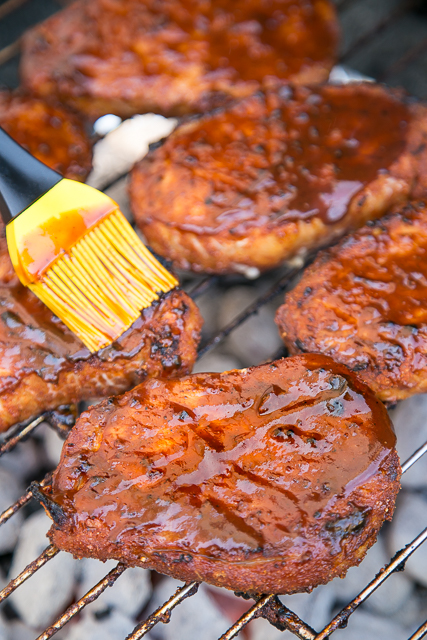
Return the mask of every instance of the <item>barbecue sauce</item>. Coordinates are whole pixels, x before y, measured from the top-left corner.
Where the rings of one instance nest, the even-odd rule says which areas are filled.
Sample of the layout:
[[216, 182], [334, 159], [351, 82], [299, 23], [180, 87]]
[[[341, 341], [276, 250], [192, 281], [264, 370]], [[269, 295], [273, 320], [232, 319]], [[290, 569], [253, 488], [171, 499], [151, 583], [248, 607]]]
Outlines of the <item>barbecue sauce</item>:
[[[344, 539], [359, 532], [366, 525], [369, 509], [357, 504], [357, 490], [379, 473], [396, 440], [383, 405], [344, 367], [323, 356], [305, 355], [254, 368], [222, 374], [196, 374], [176, 381], [150, 380], [123, 396], [103, 403], [82, 416], [63, 449], [60, 466], [54, 476], [51, 497], [65, 513], [67, 535], [72, 547], [74, 535], [85, 530], [99, 536], [100, 545], [111, 544], [129, 558], [174, 551], [239, 562], [252, 558], [273, 556], [292, 545], [302, 548], [311, 527], [321, 527], [319, 545], [328, 537], [332, 555], [338, 552]], [[338, 500], [346, 500], [346, 514], [339, 512]]]
[[[174, 227], [197, 234], [217, 234], [228, 232], [234, 237], [244, 236], [253, 228], [281, 229], [291, 222], [309, 221], [316, 217], [328, 225], [337, 223], [345, 216], [352, 201], [364, 187], [389, 170], [405, 149], [411, 116], [407, 105], [392, 93], [366, 83], [347, 86], [327, 86], [317, 89], [283, 87], [277, 90], [257, 94], [230, 109], [218, 112], [178, 132], [157, 152], [163, 156], [165, 167], [181, 168], [190, 173], [189, 186], [205, 180], [211, 186], [207, 197], [184, 218], [172, 220]], [[169, 210], [159, 208], [155, 216], [170, 225]]]
[[[362, 368], [361, 376], [377, 376], [382, 366], [378, 363], [384, 360], [386, 367], [381, 382], [381, 392], [385, 392], [392, 383], [404, 387], [408, 374], [410, 379], [409, 390], [414, 385], [411, 375], [421, 375], [427, 366], [426, 347], [427, 309], [427, 228], [426, 224], [427, 204], [424, 200], [404, 207], [401, 213], [362, 229], [357, 234], [347, 251], [341, 251], [336, 260], [330, 267], [325, 283], [330, 301], [328, 306], [346, 314], [347, 332], [349, 336], [349, 315], [355, 318], [351, 339], [356, 340], [357, 348], [353, 349], [351, 344], [346, 345], [346, 365]], [[374, 373], [372, 363], [374, 358], [378, 358]]]
[[65, 110], [57, 105], [24, 93], [0, 90], [0, 126], [17, 142], [38, 159], [67, 178], [84, 181], [91, 169], [92, 145], [86, 133], [84, 124], [73, 112]]
[[[149, 2], [132, 8], [125, 17], [133, 19], [135, 25], [144, 24], [145, 30], [142, 38], [137, 35], [134, 39], [134, 51], [138, 54], [144, 75], [151, 76], [160, 74], [179, 75], [185, 67], [191, 68], [196, 62], [204, 67], [206, 72], [237, 82], [263, 81], [268, 75], [286, 80], [319, 62], [323, 64], [335, 58], [337, 43], [337, 29], [333, 7], [327, 0], [306, 0], [297, 3], [293, 0], [235, 0], [231, 3], [226, 0], [205, 1], [195, 0], [169, 0], [161, 3]], [[103, 58], [103, 48], [98, 48], [98, 55]], [[152, 19], [151, 30], [145, 25]], [[146, 6], [152, 15], [147, 15]]]
[[47, 270], [51, 268], [56, 260], [70, 253], [73, 246], [83, 238], [109, 215], [118, 210], [114, 202], [110, 204], [93, 207], [80, 208], [62, 212], [27, 232], [22, 242], [24, 248], [20, 254], [20, 261], [25, 271], [32, 275], [36, 281], [41, 279]]
[[[416, 336], [416, 328], [427, 324], [427, 229], [426, 225], [427, 207], [426, 200], [408, 205], [397, 215], [363, 228], [357, 233], [353, 242], [348, 244], [348, 251], [341, 251], [329, 275], [327, 286], [340, 300], [342, 306], [351, 308], [356, 304], [367, 321], [369, 315], [372, 321], [387, 323], [408, 327], [408, 338]], [[357, 243], [362, 243], [358, 251]], [[352, 251], [352, 243], [357, 250]]]
[[[70, 92], [75, 97], [88, 90], [96, 100], [103, 96], [105, 101], [119, 97], [132, 108], [132, 102], [139, 99], [146, 89], [154, 95], [159, 86], [169, 92], [171, 83], [182, 94], [182, 85], [188, 90], [183, 101], [191, 103], [197, 93], [226, 92], [237, 87], [237, 93], [259, 86], [266, 78], [273, 77], [280, 79], [306, 78], [312, 81], [323, 81], [335, 61], [338, 41], [338, 24], [334, 8], [330, 0], [235, 0], [231, 3], [224, 0], [127, 0], [126, 4], [118, 0], [98, 0], [89, 4], [81, 2], [44, 23], [29, 34], [24, 56], [23, 72], [28, 84], [37, 84], [37, 78], [50, 73], [56, 90]], [[33, 80], [27, 77], [29, 69], [33, 69]], [[155, 98], [162, 105], [163, 95]], [[72, 40], [66, 38], [70, 32], [75, 36]]]
[[369, 385], [381, 400], [392, 403], [426, 391], [427, 347], [427, 201], [419, 200], [397, 207], [388, 215], [363, 227], [327, 251], [320, 254], [295, 288], [288, 294], [276, 317], [280, 332], [291, 352], [305, 351], [326, 354], [357, 372], [361, 379]]

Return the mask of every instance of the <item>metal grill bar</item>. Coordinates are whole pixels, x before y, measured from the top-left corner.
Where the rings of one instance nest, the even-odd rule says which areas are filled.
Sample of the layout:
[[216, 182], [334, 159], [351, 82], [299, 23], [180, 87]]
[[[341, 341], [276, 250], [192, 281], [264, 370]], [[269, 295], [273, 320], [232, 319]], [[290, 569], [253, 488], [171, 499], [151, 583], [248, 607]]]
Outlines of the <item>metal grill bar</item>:
[[267, 604], [261, 612], [260, 615], [270, 622], [272, 625], [281, 630], [288, 630], [302, 640], [310, 640], [317, 634], [310, 626], [305, 623], [292, 611], [288, 608], [279, 600], [278, 596], [274, 596], [273, 600], [267, 603]]
[[67, 438], [68, 433], [76, 418], [76, 408], [74, 404], [62, 406], [63, 410], [68, 409], [67, 417], [72, 417], [72, 423], [66, 420], [62, 424], [56, 415], [56, 411], [60, 411], [61, 407], [56, 410], [47, 411], [32, 420], [27, 424], [18, 424], [13, 426], [4, 434], [0, 434], [0, 442], [2, 442], [0, 449], [0, 457], [6, 453], [11, 451], [17, 444], [23, 440], [39, 425], [43, 422], [45, 422], [56, 431], [59, 436], [63, 439]]
[[272, 624], [281, 630], [289, 630], [302, 640], [315, 640], [316, 632], [307, 625], [293, 612], [280, 602], [276, 595], [265, 595], [260, 598], [253, 607], [246, 612], [228, 631], [219, 638], [219, 640], [230, 640], [238, 635], [243, 628], [252, 620], [258, 617], [262, 616]]
[[109, 572], [102, 580], [85, 594], [82, 598], [72, 605], [50, 626], [41, 634], [40, 634], [36, 640], [47, 640], [53, 636], [74, 616], [78, 613], [86, 606], [98, 598], [107, 588], [112, 586], [120, 576], [126, 570], [126, 566], [120, 562], [116, 567]]
[[404, 473], [427, 452], [427, 442], [420, 447], [405, 461], [401, 467], [402, 469], [402, 473]]
[[269, 602], [266, 607], [262, 610], [260, 615], [268, 621], [268, 622], [282, 631], [286, 629], [290, 631], [296, 636], [302, 640], [309, 640], [316, 635], [315, 631], [292, 611], [281, 602], [277, 596], [274, 596], [273, 600]]
[[[230, 640], [236, 636], [252, 619], [257, 617], [263, 608], [272, 600], [274, 596], [270, 595], [265, 595], [260, 598], [253, 606], [253, 607], [244, 614], [241, 617], [231, 628], [218, 639], [220, 640]], [[312, 640], [312, 638], [308, 639]]]
[[[12, 43], [0, 50], [0, 65], [4, 64], [14, 57], [19, 54], [21, 46], [21, 38], [19, 37]], [[8, 0], [0, 6], [0, 21], [28, 2], [28, 0]], [[55, 0], [59, 6], [63, 6], [66, 3], [59, 0]]]
[[14, 436], [7, 440], [0, 448], [0, 457], [15, 447], [17, 443], [24, 439], [27, 436], [42, 422], [46, 419], [46, 413], [44, 413], [38, 417], [31, 422], [20, 430], [17, 435]]
[[384, 72], [378, 77], [378, 81], [382, 82], [392, 75], [400, 71], [406, 67], [412, 62], [421, 56], [427, 49], [427, 39], [425, 39], [415, 45], [406, 52], [395, 62], [384, 70]]
[[2, 602], [22, 584], [27, 580], [46, 563], [58, 554], [60, 550], [55, 545], [51, 544], [40, 554], [38, 558], [29, 564], [15, 579], [11, 580], [8, 584], [0, 593], [0, 603]]
[[260, 308], [276, 297], [279, 293], [283, 293], [293, 280], [305, 267], [309, 261], [307, 261], [304, 266], [293, 267], [289, 268], [288, 272], [264, 294], [240, 313], [237, 317], [211, 338], [198, 352], [198, 357], [200, 358], [226, 338], [231, 332], [246, 321], [250, 317], [258, 312]]
[[375, 25], [354, 42], [351, 46], [342, 56], [340, 61], [343, 62], [353, 55], [371, 40], [385, 30], [389, 26], [413, 8], [420, 5], [420, 0], [403, 0], [403, 2], [393, 11], [388, 14], [385, 18]]
[[148, 633], [150, 629], [154, 627], [159, 622], [169, 622], [171, 613], [174, 608], [188, 597], [196, 594], [200, 583], [192, 582], [181, 587], [176, 592], [165, 604], [160, 607], [144, 621], [137, 625], [132, 633], [126, 637], [126, 640], [138, 640]]
[[8, 0], [5, 2], [0, 7], [0, 20], [4, 18], [9, 14], [20, 7], [20, 6], [24, 4], [29, 0]]
[[20, 48], [20, 40], [18, 40], [0, 50], [0, 65], [5, 63], [14, 57], [19, 54]]
[[212, 276], [203, 280], [194, 287], [189, 293], [190, 297], [194, 300], [201, 296], [214, 286], [218, 281], [218, 277]]
[[420, 640], [427, 635], [427, 621], [408, 639], [411, 640]]

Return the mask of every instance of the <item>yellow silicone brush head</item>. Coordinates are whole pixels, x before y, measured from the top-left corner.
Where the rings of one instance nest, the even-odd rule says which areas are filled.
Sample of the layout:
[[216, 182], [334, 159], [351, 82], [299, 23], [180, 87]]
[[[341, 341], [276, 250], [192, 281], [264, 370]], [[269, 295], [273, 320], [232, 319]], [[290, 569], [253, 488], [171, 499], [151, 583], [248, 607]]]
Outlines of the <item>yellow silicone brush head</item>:
[[139, 317], [141, 310], [150, 306], [159, 296], [177, 286], [178, 282], [155, 258], [143, 244], [119, 209], [117, 204], [106, 195], [86, 185], [64, 179], [7, 225], [6, 230], [9, 251], [13, 265], [22, 283], [30, 288], [81, 340], [93, 352], [112, 343]]

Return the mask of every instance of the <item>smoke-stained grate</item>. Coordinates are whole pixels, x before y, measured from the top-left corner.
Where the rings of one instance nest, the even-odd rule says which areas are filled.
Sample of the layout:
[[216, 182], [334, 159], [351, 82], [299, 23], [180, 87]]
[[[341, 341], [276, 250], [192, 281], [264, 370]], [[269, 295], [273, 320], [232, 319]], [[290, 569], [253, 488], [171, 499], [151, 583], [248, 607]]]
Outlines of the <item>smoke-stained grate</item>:
[[[406, 0], [343, 0], [336, 0], [344, 35], [341, 56], [342, 64], [393, 86], [402, 86], [419, 98], [427, 97], [427, 75], [424, 71], [427, 64], [427, 12], [423, 2]], [[261, 617], [280, 630], [287, 630], [303, 640], [325, 640], [336, 630], [345, 627], [350, 616], [392, 573], [403, 570], [407, 558], [427, 539], [427, 527], [392, 559], [362, 591], [338, 613], [322, 631], [317, 632], [280, 601], [277, 596], [262, 595], [219, 639], [226, 640], [236, 637], [252, 619]], [[21, 35], [25, 29], [63, 7], [68, 0], [2, 0], [0, 4], [0, 85], [14, 87], [18, 85], [18, 61]], [[271, 276], [266, 291], [251, 304], [240, 311], [234, 320], [206, 339], [198, 356], [205, 355], [273, 299], [284, 292], [298, 274], [299, 268], [290, 268], [275, 279]], [[38, 640], [47, 640], [116, 581], [127, 569], [120, 563], [81, 598], [75, 602], [49, 627], [39, 636]], [[136, 627], [126, 640], [139, 640], [160, 622], [168, 622], [173, 609], [190, 597], [197, 597], [198, 583], [191, 583], [181, 587], [163, 604]], [[18, 425], [0, 439], [0, 456], [7, 454], [22, 440], [30, 436], [40, 423], [48, 421], [55, 427], [51, 414], [45, 414], [24, 425]], [[53, 545], [49, 545], [23, 572], [4, 587], [0, 594], [0, 603], [60, 551]], [[0, 527], [31, 501], [33, 493], [37, 493], [37, 484], [33, 484], [27, 492], [0, 515]], [[213, 277], [199, 280], [189, 292], [195, 300], [211, 289], [227, 287], [226, 279]], [[421, 459], [427, 449], [427, 441], [409, 457], [403, 465], [404, 473]], [[427, 621], [409, 639], [417, 640], [427, 635]], [[38, 485], [42, 487], [49, 485], [51, 478], [50, 472]], [[285, 352], [283, 348], [280, 353], [270, 354], [273, 359]]]

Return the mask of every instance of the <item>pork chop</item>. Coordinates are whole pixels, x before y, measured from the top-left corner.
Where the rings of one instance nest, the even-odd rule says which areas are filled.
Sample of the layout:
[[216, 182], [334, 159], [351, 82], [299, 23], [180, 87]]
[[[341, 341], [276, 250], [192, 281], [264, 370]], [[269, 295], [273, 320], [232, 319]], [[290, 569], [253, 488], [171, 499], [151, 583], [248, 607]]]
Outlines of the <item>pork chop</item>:
[[330, 243], [345, 233], [385, 214], [392, 205], [427, 193], [427, 110], [425, 106], [406, 99], [397, 92], [372, 83], [356, 83], [348, 85], [328, 85], [315, 89], [299, 87], [259, 92], [233, 106], [182, 125], [160, 146], [152, 151], [133, 169], [130, 186], [131, 205], [138, 224], [155, 251], [171, 260], [181, 268], [199, 272], [223, 274], [237, 272], [251, 277]]
[[203, 581], [234, 590], [255, 593], [286, 593], [305, 591], [344, 574], [350, 566], [358, 564], [374, 541], [383, 521], [392, 517], [401, 471], [395, 448], [395, 436], [385, 408], [355, 374], [325, 356], [303, 355], [248, 369], [217, 374], [196, 374], [175, 380], [149, 380], [122, 396], [104, 401], [82, 414], [65, 443], [51, 489], [41, 496], [54, 521], [49, 536], [54, 544], [77, 557], [113, 558], [129, 564], [153, 569], [185, 581]]
[[316, 83], [326, 80], [337, 55], [338, 26], [334, 7], [328, 0], [152, 0], [79, 0], [24, 34], [21, 73], [23, 84], [44, 97], [54, 95], [93, 118], [111, 112], [126, 118], [136, 113], [156, 112], [165, 115], [179, 115], [205, 111], [235, 97], [247, 95], [271, 78], [302, 83]]
[[312, 352], [327, 354], [356, 372], [375, 392], [381, 400], [392, 403], [427, 390], [427, 201], [417, 201], [397, 208], [393, 213], [364, 227], [354, 234], [345, 238], [336, 246], [320, 254], [312, 266], [308, 268], [295, 289], [286, 295], [285, 303], [278, 310], [276, 320], [283, 338], [291, 353]]

